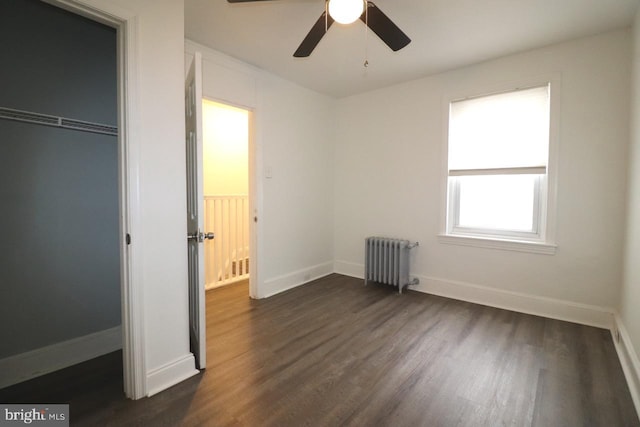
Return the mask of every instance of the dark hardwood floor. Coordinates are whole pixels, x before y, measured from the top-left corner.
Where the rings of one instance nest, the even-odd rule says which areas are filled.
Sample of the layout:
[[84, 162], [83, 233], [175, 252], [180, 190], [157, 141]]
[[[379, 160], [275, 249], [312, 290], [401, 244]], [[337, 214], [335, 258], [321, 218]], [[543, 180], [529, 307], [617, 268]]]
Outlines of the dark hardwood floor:
[[0, 402], [70, 402], [72, 425], [103, 426], [342, 426], [640, 426], [609, 331], [447, 299], [411, 291], [401, 294], [384, 285], [363, 286], [363, 281], [335, 274], [265, 300], [249, 300], [246, 282], [207, 292], [208, 370], [151, 398], [128, 402], [122, 395], [120, 352], [0, 391]]

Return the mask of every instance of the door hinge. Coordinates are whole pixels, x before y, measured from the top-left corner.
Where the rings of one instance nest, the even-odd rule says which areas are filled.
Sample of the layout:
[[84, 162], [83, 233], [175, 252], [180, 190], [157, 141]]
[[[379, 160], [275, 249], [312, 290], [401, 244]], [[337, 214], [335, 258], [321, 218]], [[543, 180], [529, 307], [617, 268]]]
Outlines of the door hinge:
[[128, 233], [127, 232], [125, 240], [127, 245], [130, 245], [131, 243], [131, 235]]

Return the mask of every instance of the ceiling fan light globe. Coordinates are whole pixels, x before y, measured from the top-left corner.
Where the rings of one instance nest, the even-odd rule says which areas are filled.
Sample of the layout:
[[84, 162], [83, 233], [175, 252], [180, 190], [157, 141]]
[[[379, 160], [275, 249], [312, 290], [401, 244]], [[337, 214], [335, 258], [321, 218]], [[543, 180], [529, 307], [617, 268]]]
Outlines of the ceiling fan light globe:
[[349, 24], [357, 20], [362, 14], [364, 10], [364, 0], [329, 0], [329, 4], [328, 7], [330, 16], [337, 22], [341, 24]]

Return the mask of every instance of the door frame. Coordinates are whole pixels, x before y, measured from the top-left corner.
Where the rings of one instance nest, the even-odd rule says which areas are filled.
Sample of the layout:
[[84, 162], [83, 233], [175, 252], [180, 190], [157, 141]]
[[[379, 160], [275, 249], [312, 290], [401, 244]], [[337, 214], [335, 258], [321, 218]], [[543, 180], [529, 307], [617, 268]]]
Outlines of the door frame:
[[[252, 299], [264, 298], [267, 293], [264, 288], [263, 277], [263, 266], [260, 262], [264, 254], [264, 220], [263, 216], [264, 198], [264, 182], [261, 178], [264, 174], [264, 163], [262, 110], [264, 102], [261, 95], [260, 82], [260, 70], [240, 62], [233, 58], [191, 40], [185, 38], [185, 56], [193, 56], [196, 51], [202, 53], [203, 65], [203, 98], [248, 110], [250, 115], [249, 134], [249, 205], [251, 216], [257, 218], [257, 222], [251, 220], [250, 235], [251, 240], [250, 257], [250, 279], [249, 294]], [[207, 71], [208, 66], [219, 67], [231, 72], [239, 78], [230, 80], [231, 84], [224, 90], [220, 90], [229, 77], [226, 73], [222, 75], [222, 80], [217, 80], [218, 76]]]
[[[205, 100], [237, 108], [242, 109], [248, 112], [248, 168], [249, 235], [249, 296], [254, 299], [259, 299], [259, 282], [258, 277], [259, 271], [258, 266], [259, 262], [258, 255], [259, 227], [259, 215], [261, 204], [261, 190], [258, 186], [257, 163], [258, 165], [258, 147], [256, 143], [256, 108], [213, 96], [206, 95], [204, 92], [204, 83], [205, 75], [203, 71], [203, 87], [202, 100]], [[199, 52], [202, 56], [201, 58], [204, 63], [205, 58], [201, 51], [196, 50], [192, 53]], [[204, 157], [200, 159], [201, 166], [203, 166]], [[253, 219], [258, 218], [258, 221]]]
[[250, 237], [250, 252], [249, 271], [250, 275], [249, 282], [249, 294], [251, 298], [256, 299], [260, 298], [260, 271], [259, 267], [261, 251], [258, 246], [262, 241], [262, 223], [261, 219], [262, 209], [262, 186], [261, 182], [258, 178], [258, 169], [259, 159], [261, 155], [256, 135], [257, 119], [256, 108], [245, 107], [249, 112], [248, 162], [249, 186]]
[[[146, 396], [146, 370], [144, 338], [144, 307], [141, 265], [137, 260], [141, 259], [140, 249], [141, 236], [139, 176], [139, 145], [135, 136], [135, 126], [139, 113], [137, 108], [138, 102], [138, 43], [137, 36], [138, 30], [137, 15], [131, 10], [114, 4], [108, 0], [42, 0], [45, 2], [114, 28], [117, 32], [118, 104], [118, 166], [120, 253], [120, 270], [124, 393], [128, 398], [138, 399]], [[126, 235], [132, 236], [131, 245], [126, 242]]]

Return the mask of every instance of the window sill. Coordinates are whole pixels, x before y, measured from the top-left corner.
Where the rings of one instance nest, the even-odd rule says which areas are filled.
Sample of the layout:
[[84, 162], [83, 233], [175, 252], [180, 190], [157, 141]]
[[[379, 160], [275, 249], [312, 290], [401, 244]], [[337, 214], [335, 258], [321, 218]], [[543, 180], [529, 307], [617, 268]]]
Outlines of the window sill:
[[513, 240], [485, 237], [466, 236], [445, 234], [439, 234], [438, 239], [439, 243], [467, 246], [504, 250], [523, 252], [542, 254], [553, 255], [556, 253], [557, 246], [554, 244], [542, 243], [518, 240]]

